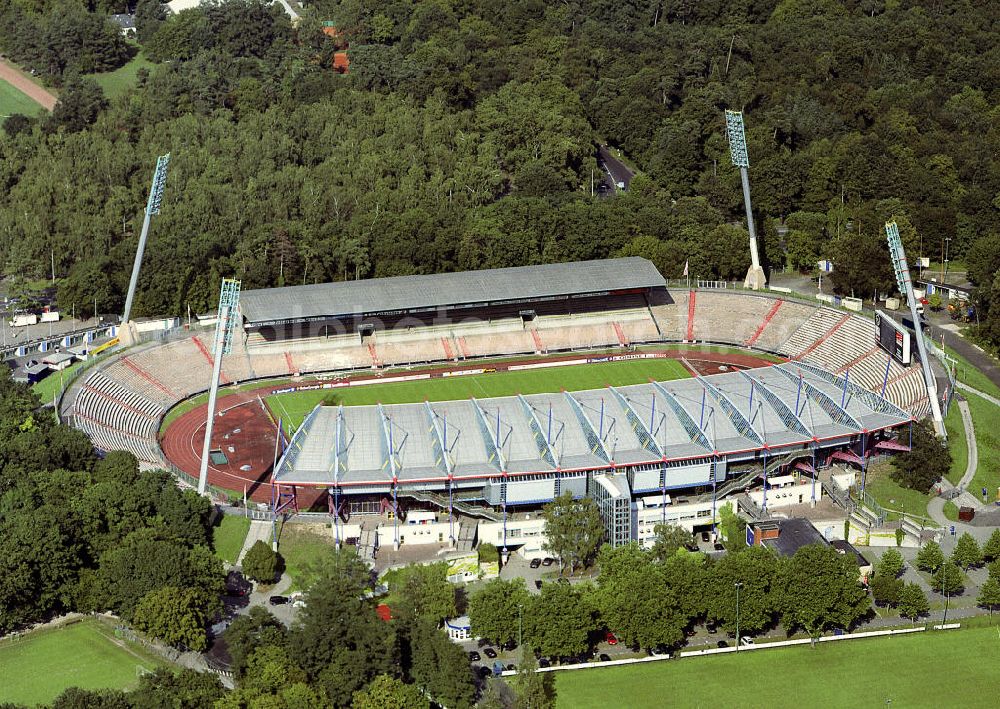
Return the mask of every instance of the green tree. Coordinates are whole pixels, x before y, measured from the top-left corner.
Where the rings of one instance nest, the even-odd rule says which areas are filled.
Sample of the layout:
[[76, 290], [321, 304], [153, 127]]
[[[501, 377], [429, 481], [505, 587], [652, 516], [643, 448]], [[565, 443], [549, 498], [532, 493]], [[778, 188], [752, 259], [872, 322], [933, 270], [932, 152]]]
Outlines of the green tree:
[[977, 605], [989, 609], [991, 617], [993, 612], [1000, 604], [1000, 581], [991, 577], [981, 586], [979, 595], [977, 598]]
[[982, 554], [978, 544], [971, 534], [966, 532], [959, 537], [951, 557], [951, 560], [960, 567], [964, 569], [980, 565], [982, 561]]
[[673, 587], [668, 586], [663, 564], [654, 563], [653, 553], [642, 550], [635, 543], [614, 549], [605, 544], [598, 558], [601, 570], [594, 596], [595, 603], [602, 619], [623, 643], [629, 646], [650, 648], [665, 645], [675, 645], [683, 639], [685, 627], [690, 619], [683, 613]]
[[[376, 615], [373, 604], [363, 598], [367, 587], [367, 570], [354, 556], [337, 555], [338, 565], [328, 567], [332, 573], [310, 587], [305, 596], [306, 606], [300, 611], [299, 624], [289, 635], [289, 653], [303, 669], [310, 682], [321, 687], [332, 706], [345, 707], [350, 705], [354, 692], [360, 690], [378, 675], [392, 672], [396, 660], [395, 639], [391, 628]], [[337, 633], [330, 633], [330, 617], [339, 619]], [[343, 573], [335, 573], [338, 567]]]
[[552, 673], [537, 673], [538, 665], [534, 654], [534, 650], [529, 644], [523, 648], [522, 660], [513, 683], [515, 694], [515, 709], [554, 709], [556, 696]]
[[47, 130], [54, 132], [62, 128], [71, 133], [80, 132], [95, 122], [99, 114], [107, 107], [108, 103], [102, 89], [93, 79], [73, 75], [67, 82], [60, 94], [59, 99], [45, 125]]
[[899, 603], [900, 597], [904, 587], [904, 582], [897, 577], [883, 574], [877, 572], [870, 582], [869, 587], [875, 604], [881, 606], [893, 606]]
[[524, 620], [524, 637], [526, 642], [546, 656], [563, 657], [578, 655], [588, 648], [588, 634], [596, 628], [594, 612], [585, 594], [577, 587], [565, 582], [544, 583], [540, 594], [533, 597], [525, 611]]
[[661, 561], [673, 555], [692, 541], [692, 534], [678, 525], [662, 523], [654, 525], [654, 536], [652, 550], [653, 557]]
[[405, 620], [409, 618], [424, 618], [438, 625], [446, 618], [456, 616], [455, 588], [447, 579], [447, 563], [438, 563], [429, 565], [411, 565], [398, 570], [393, 576], [389, 584], [390, 590], [399, 600], [393, 607], [394, 612], [399, 617]]
[[411, 638], [412, 666], [410, 671], [414, 681], [436, 702], [443, 706], [461, 708], [472, 706], [475, 695], [475, 685], [470, 664], [463, 648], [455, 643], [432, 622], [426, 619], [418, 619], [413, 627]]
[[944, 555], [939, 545], [935, 541], [930, 541], [920, 548], [916, 557], [916, 565], [920, 570], [935, 573], [944, 561]]
[[224, 635], [231, 660], [231, 666], [237, 677], [241, 677], [245, 669], [248, 658], [258, 648], [264, 646], [287, 647], [287, 630], [281, 622], [265, 608], [258, 606], [252, 606], [248, 614], [236, 617], [226, 630]]
[[901, 617], [909, 618], [914, 621], [920, 616], [925, 615], [929, 612], [929, 603], [923, 590], [917, 583], [907, 583], [901, 591], [898, 608]]
[[867, 595], [860, 584], [858, 568], [854, 560], [825, 544], [810, 544], [799, 549], [782, 569], [783, 587], [782, 591], [783, 621], [786, 627], [801, 627], [814, 636], [831, 627], [850, 628], [868, 612], [870, 607]]
[[930, 579], [932, 589], [937, 592], [943, 595], [956, 595], [962, 593], [964, 586], [964, 580], [963, 575], [958, 565], [951, 561], [944, 561], [938, 570], [933, 573]]
[[735, 553], [729, 552], [712, 568], [707, 583], [707, 617], [718, 623], [728, 632], [735, 632], [737, 611], [737, 584], [739, 584], [739, 619], [741, 634], [755, 634], [772, 625], [781, 605], [782, 584], [779, 575], [778, 561], [769, 549], [757, 546]]
[[378, 676], [363, 689], [355, 692], [353, 696], [353, 709], [426, 709], [429, 705], [428, 700], [423, 696], [418, 687], [406, 684], [395, 678], [384, 674]]
[[604, 525], [596, 504], [589, 498], [573, 499], [572, 493], [566, 492], [543, 507], [543, 517], [545, 521], [544, 533], [546, 538], [545, 549], [551, 552], [560, 559], [560, 563], [569, 565], [571, 573], [578, 567], [584, 567], [593, 559], [600, 547], [604, 534]]
[[926, 419], [913, 424], [913, 430], [911, 450], [892, 459], [892, 478], [904, 486], [926, 493], [951, 466], [952, 456], [945, 442], [936, 437], [931, 423]]
[[469, 597], [468, 610], [472, 632], [475, 636], [485, 638], [496, 644], [502, 644], [519, 640], [519, 617], [523, 627], [524, 615], [530, 601], [530, 596], [520, 578], [507, 581], [498, 578], [490, 581]]
[[1000, 558], [1000, 529], [995, 529], [983, 546], [982, 551], [982, 557], [984, 562], [992, 562]]
[[249, 548], [242, 561], [242, 570], [249, 578], [262, 583], [273, 583], [279, 574], [280, 560], [279, 555], [274, 551], [271, 546], [262, 540], [258, 540]]
[[884, 552], [876, 565], [875, 571], [876, 575], [880, 575], [895, 578], [899, 577], [905, 569], [905, 562], [902, 555], [897, 549], [889, 548]]
[[146, 594], [138, 604], [133, 614], [133, 623], [136, 629], [159, 638], [171, 646], [185, 648], [199, 652], [207, 647], [206, 625], [208, 618], [204, 604], [199, 597], [199, 591], [191, 589], [182, 589], [171, 586], [164, 586]]
[[137, 687], [129, 692], [129, 704], [136, 709], [151, 709], [163, 706], [190, 707], [209, 706], [223, 697], [225, 691], [218, 677], [214, 674], [187, 669], [178, 670], [162, 667], [139, 678]]

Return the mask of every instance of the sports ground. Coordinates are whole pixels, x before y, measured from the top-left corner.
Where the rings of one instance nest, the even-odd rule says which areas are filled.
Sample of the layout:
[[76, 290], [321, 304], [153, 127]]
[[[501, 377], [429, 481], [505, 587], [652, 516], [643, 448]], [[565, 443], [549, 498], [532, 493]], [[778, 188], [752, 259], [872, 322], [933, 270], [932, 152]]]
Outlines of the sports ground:
[[113, 630], [95, 619], [88, 618], [54, 628], [37, 631], [17, 639], [8, 638], [0, 641], [0, 701], [30, 705], [50, 702], [66, 688], [75, 686], [86, 689], [113, 688], [126, 688], [134, 685], [142, 672], [154, 669], [159, 663], [123, 641], [115, 639]]
[[820, 644], [701, 657], [579, 671], [556, 672], [557, 707], [573, 708], [623, 706], [637, 709], [669, 707], [897, 707], [996, 706], [995, 688], [1000, 680], [1000, 668], [995, 659], [1000, 648], [1000, 627], [969, 629]]
[[[270, 393], [287, 385], [272, 381], [258, 389], [242, 388], [233, 394], [221, 395], [216, 409], [222, 413], [213, 430], [212, 449], [223, 451], [228, 459], [225, 464], [209, 464], [209, 484], [241, 494], [245, 488], [249, 497], [258, 502], [270, 502], [269, 474], [275, 451], [275, 421], [280, 420], [288, 438], [317, 404], [332, 401], [346, 405], [367, 405], [435, 401], [594, 389], [647, 382], [651, 379], [666, 381], [692, 376], [692, 370], [705, 374], [769, 364], [770, 359], [739, 352], [722, 352], [715, 348], [702, 352], [692, 349], [671, 349], [662, 358], [634, 359], [502, 372], [509, 365], [539, 360], [516, 360], [481, 362], [471, 366], [481, 372], [446, 377], [470, 366], [358, 375], [352, 385], [277, 394]], [[172, 419], [161, 437], [161, 445], [169, 460], [188, 475], [197, 477], [204, 436], [206, 405], [199, 404]], [[432, 378], [395, 382], [378, 380], [421, 372], [433, 372]], [[302, 381], [307, 386], [316, 382]]]

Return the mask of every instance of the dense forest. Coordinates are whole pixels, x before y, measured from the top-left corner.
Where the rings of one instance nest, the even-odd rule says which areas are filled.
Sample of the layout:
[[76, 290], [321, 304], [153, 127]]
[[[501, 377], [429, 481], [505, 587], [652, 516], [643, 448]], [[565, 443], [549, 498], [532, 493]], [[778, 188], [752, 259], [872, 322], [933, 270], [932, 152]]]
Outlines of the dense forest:
[[[173, 155], [162, 214], [155, 221], [136, 308], [142, 314], [172, 314], [212, 308], [220, 276], [234, 274], [252, 287], [636, 254], [650, 257], [668, 277], [678, 277], [687, 261], [692, 276], [741, 279], [748, 261], [738, 173], [729, 163], [722, 109], [743, 109], [747, 120], [753, 196], [770, 269], [810, 269], [820, 257], [835, 261], [834, 288], [868, 298], [894, 287], [881, 225], [888, 217], [899, 221], [910, 254], [965, 259], [976, 287], [984, 338], [1000, 343], [1000, 284], [1000, 173], [997, 89], [1000, 84], [1000, 53], [995, 42], [1000, 6], [965, 1], [641, 0], [631, 1], [325, 0], [309, 3], [295, 28], [279, 7], [234, 0], [212, 2], [168, 18], [157, 3], [143, 0], [136, 9], [143, 50], [158, 65], [131, 92], [108, 103], [80, 73], [121, 64], [132, 51], [86, 23], [40, 67], [65, 88], [54, 115], [36, 121], [8, 119], [0, 139], [0, 251], [7, 274], [42, 276], [54, 256], [63, 307], [120, 310], [154, 159], [167, 151]], [[29, 60], [45, 48], [9, 31], [27, 23], [37, 41], [79, 11], [95, 18], [116, 6], [67, 0], [12, 0], [0, 15], [0, 51]], [[598, 143], [617, 146], [640, 172], [627, 193], [605, 200], [591, 192]], [[348, 46], [349, 73], [333, 71], [332, 54]]]

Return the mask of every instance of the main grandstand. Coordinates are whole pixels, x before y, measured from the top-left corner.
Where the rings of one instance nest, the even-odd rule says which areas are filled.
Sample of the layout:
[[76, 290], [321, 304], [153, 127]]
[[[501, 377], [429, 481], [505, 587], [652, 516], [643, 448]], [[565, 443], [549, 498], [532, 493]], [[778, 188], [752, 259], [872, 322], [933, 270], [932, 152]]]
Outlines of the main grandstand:
[[[764, 369], [600, 391], [380, 407], [319, 407], [297, 433], [274, 471], [255, 470], [244, 479], [273, 497], [278, 512], [294, 507], [296, 489], [321, 490], [337, 520], [365, 511], [405, 514], [405, 508], [431, 507], [479, 517], [497, 525], [494, 538], [480, 528], [480, 538], [515, 545], [517, 535], [508, 527], [508, 509], [530, 510], [565, 490], [594, 496], [617, 526], [609, 529], [609, 539], [643, 538], [646, 517], [665, 518], [670, 489], [704, 501], [694, 523], [711, 523], [724, 495], [756, 484], [770, 471], [815, 477], [815, 467], [835, 457], [860, 464], [874, 452], [906, 448], [889, 431], [927, 413], [928, 399], [919, 368], [903, 366], [876, 346], [874, 321], [864, 315], [775, 294], [698, 288], [667, 291], [665, 280], [647, 259], [631, 258], [427, 276], [412, 276], [244, 292], [240, 305], [239, 332], [222, 368], [222, 384], [314, 374], [337, 378], [429, 363], [439, 367], [468, 367], [479, 359], [516, 355], [548, 362], [547, 355], [596, 349], [630, 353], [673, 343], [726, 345], [780, 355], [788, 363]], [[185, 332], [168, 342], [139, 345], [101, 363], [76, 380], [61, 402], [61, 414], [88, 433], [98, 448], [130, 450], [150, 466], [166, 463], [156, 431], [171, 406], [208, 388], [211, 372], [210, 336]], [[208, 475], [232, 490], [238, 473], [213, 462]], [[190, 474], [181, 460], [168, 461]]]

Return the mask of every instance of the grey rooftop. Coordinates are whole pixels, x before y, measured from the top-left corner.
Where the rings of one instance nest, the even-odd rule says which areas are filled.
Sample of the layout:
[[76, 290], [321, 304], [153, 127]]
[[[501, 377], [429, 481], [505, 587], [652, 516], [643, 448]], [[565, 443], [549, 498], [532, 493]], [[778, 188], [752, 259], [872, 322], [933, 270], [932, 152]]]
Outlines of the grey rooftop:
[[253, 326], [361, 315], [429, 311], [449, 307], [474, 306], [535, 299], [544, 299], [631, 289], [665, 288], [665, 280], [650, 261], [639, 257], [622, 258], [426, 275], [416, 275], [244, 291], [241, 295], [240, 310], [248, 326]]

